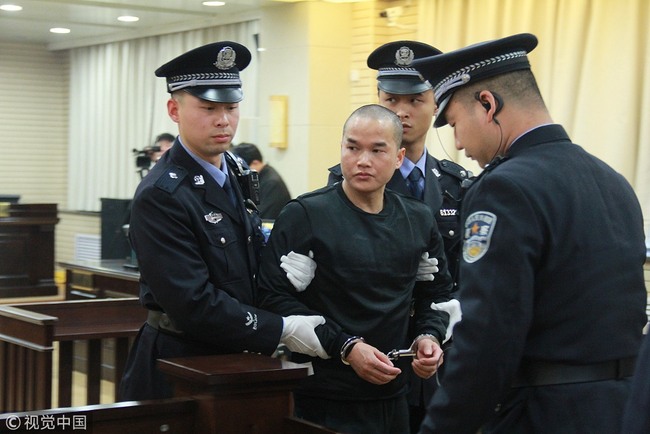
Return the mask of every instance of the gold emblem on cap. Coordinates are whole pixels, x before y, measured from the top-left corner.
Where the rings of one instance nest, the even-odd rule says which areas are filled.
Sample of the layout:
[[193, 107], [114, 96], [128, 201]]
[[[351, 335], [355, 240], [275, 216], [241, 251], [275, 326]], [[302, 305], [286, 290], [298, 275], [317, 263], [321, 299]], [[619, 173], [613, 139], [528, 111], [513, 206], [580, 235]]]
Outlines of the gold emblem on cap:
[[236, 54], [235, 50], [228, 46], [221, 48], [218, 54], [217, 60], [213, 65], [219, 69], [224, 70], [231, 69], [235, 64]]
[[395, 65], [405, 67], [409, 67], [414, 59], [414, 53], [409, 47], [403, 46], [396, 51], [395, 56]]

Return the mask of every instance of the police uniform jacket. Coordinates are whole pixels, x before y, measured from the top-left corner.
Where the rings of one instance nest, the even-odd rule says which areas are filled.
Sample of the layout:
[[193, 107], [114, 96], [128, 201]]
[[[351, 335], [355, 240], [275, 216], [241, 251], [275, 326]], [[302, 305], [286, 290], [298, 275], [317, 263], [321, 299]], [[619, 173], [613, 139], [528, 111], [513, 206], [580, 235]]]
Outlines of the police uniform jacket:
[[632, 391], [628, 400], [623, 421], [623, 425], [620, 432], [627, 434], [645, 434], [650, 432], [650, 414], [648, 410], [650, 407], [650, 334], [647, 334], [642, 345], [638, 359], [633, 381]]
[[462, 217], [464, 236], [460, 267], [458, 296], [464, 317], [454, 330], [454, 344], [446, 358], [447, 367], [440, 389], [433, 395], [421, 433], [475, 433], [484, 422], [483, 433], [610, 433], [619, 432], [623, 409], [629, 389], [630, 378], [583, 382], [553, 385], [533, 385], [523, 373], [540, 363], [556, 366], [573, 365], [584, 371], [590, 366], [611, 365], [612, 361], [634, 357], [638, 353], [644, 324], [646, 297], [643, 274], [645, 251], [641, 210], [633, 189], [621, 175], [571, 141], [560, 125], [545, 125], [527, 132], [511, 145], [505, 158], [490, 164], [468, 190], [463, 202]]
[[130, 388], [136, 397], [161, 398], [148, 381], [157, 381], [152, 372], [157, 357], [233, 353], [248, 351], [270, 354], [277, 348], [284, 322], [280, 316], [253, 307], [261, 232], [253, 215], [244, 209], [242, 194], [234, 175], [230, 175], [231, 184], [236, 191], [238, 206], [233, 205], [224, 189], [197, 163], [179, 143], [175, 143], [139, 185], [133, 199], [130, 226], [130, 239], [140, 267], [140, 300], [147, 309], [166, 313], [179, 336], [165, 334], [145, 325], [132, 350], [125, 377], [132, 382]]

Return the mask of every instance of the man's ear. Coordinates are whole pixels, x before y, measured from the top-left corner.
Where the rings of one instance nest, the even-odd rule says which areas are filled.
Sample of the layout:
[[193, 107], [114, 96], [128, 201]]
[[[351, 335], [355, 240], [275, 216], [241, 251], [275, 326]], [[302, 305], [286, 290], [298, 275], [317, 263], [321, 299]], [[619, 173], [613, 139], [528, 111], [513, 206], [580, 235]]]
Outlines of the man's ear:
[[178, 113], [179, 109], [179, 101], [173, 98], [170, 98], [167, 102], [167, 108], [169, 117], [176, 123], [178, 123], [179, 119]]

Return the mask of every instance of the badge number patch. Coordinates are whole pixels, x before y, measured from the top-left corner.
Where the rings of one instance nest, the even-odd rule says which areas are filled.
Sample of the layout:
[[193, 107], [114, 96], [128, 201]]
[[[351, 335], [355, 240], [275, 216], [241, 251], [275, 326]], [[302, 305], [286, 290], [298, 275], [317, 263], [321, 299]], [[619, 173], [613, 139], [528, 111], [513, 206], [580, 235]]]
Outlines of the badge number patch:
[[464, 229], [463, 256], [464, 261], [468, 263], [474, 263], [483, 257], [487, 252], [489, 248], [491, 239], [497, 219], [496, 215], [492, 213], [483, 211], [479, 211], [472, 214], [466, 219]]

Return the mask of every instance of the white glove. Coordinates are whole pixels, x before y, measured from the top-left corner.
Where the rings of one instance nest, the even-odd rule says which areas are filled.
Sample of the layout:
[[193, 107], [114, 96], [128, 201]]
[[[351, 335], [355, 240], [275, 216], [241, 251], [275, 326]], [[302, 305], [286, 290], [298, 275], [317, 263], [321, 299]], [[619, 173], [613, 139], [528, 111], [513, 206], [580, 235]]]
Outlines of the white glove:
[[450, 301], [439, 303], [432, 303], [430, 307], [434, 310], [447, 312], [449, 315], [449, 324], [447, 328], [445, 338], [443, 342], [444, 343], [448, 341], [451, 338], [455, 324], [459, 322], [462, 318], [462, 314], [461, 307], [459, 301], [455, 299], [451, 299]]
[[325, 323], [325, 317], [316, 315], [308, 316], [296, 315], [292, 315], [287, 317], [283, 317], [283, 329], [279, 344], [284, 344], [290, 351], [305, 354], [313, 357], [317, 356], [324, 359], [330, 358], [327, 354], [315, 333], [315, 329], [317, 326]]
[[430, 258], [428, 252], [424, 252], [421, 256], [419, 263], [416, 277], [416, 281], [434, 281], [434, 276], [433, 274], [438, 272], [439, 270], [437, 266], [438, 264], [438, 259], [434, 257], [435, 258]]
[[310, 249], [309, 256], [296, 253], [292, 251], [280, 258], [281, 262], [280, 266], [286, 273], [288, 279], [299, 293], [300, 292], [304, 291], [314, 278], [316, 267], [316, 262], [312, 259], [314, 255]]

